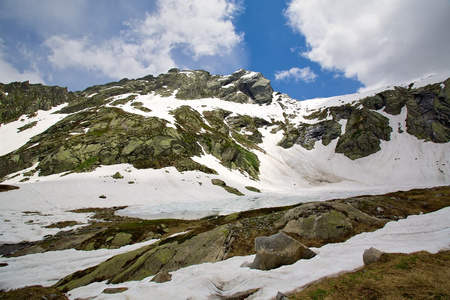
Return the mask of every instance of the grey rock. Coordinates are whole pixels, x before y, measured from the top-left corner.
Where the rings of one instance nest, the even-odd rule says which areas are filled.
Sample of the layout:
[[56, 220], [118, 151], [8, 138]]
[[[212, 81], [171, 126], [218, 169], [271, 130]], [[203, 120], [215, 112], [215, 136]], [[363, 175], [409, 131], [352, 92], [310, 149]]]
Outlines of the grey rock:
[[163, 271], [158, 272], [153, 278], [151, 281], [158, 283], [161, 283], [171, 281], [172, 277], [172, 275], [167, 272], [163, 270]]
[[239, 88], [243, 93], [247, 95], [258, 104], [270, 104], [272, 100], [273, 90], [268, 79], [264, 78], [261, 73], [257, 73], [251, 77], [247, 77], [241, 80]]
[[126, 287], [118, 287], [116, 288], [105, 288], [102, 293], [107, 294], [116, 294], [121, 293], [128, 290], [128, 288]]
[[292, 264], [301, 259], [309, 259], [315, 256], [314, 252], [293, 238], [282, 232], [280, 232], [274, 235], [265, 237], [259, 237], [255, 239], [256, 258], [250, 267], [263, 270], [268, 270], [277, 268], [284, 265]]
[[364, 251], [363, 255], [363, 259], [364, 265], [367, 265], [375, 262], [379, 260], [380, 259], [383, 252], [375, 248], [372, 247]]
[[276, 300], [288, 300], [289, 298], [287, 296], [280, 292], [278, 292], [276, 298]]

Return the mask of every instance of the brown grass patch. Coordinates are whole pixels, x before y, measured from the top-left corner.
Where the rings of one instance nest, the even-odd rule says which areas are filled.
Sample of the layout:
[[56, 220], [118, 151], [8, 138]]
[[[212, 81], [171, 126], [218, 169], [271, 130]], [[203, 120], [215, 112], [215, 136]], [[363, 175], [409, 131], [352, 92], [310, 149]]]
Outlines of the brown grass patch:
[[345, 274], [335, 278], [328, 278], [316, 284], [310, 286], [298, 293], [290, 296], [289, 299], [402, 299], [450, 299], [450, 251], [443, 251], [436, 254], [432, 254], [423, 251], [410, 254], [383, 254], [381, 259], [377, 262], [369, 265], [355, 272]]
[[53, 223], [47, 226], [44, 227], [47, 228], [56, 228], [60, 229], [68, 227], [70, 227], [81, 224], [82, 223], [80, 223], [76, 221], [61, 221], [59, 222]]
[[9, 291], [0, 291], [0, 300], [16, 300], [20, 299], [35, 300], [49, 299], [56, 300], [64, 300], [68, 299], [63, 293], [55, 288], [50, 287], [34, 286], [26, 287]]

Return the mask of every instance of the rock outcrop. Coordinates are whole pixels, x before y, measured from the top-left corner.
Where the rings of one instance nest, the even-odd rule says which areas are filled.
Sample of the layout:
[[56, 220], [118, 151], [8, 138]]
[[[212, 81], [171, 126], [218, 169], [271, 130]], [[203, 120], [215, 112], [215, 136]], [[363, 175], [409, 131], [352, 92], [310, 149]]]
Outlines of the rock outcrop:
[[329, 242], [335, 242], [340, 241], [354, 234], [356, 228], [364, 224], [376, 227], [382, 227], [387, 221], [373, 217], [355, 208], [351, 205], [337, 202], [316, 202], [305, 204], [287, 211], [275, 224], [285, 232], [297, 237], [301, 240], [321, 240]]
[[39, 110], [50, 110], [52, 107], [75, 100], [77, 97], [76, 93], [70, 92], [66, 88], [55, 86], [47, 86], [40, 84], [31, 84], [27, 81], [25, 82], [13, 82], [9, 84], [4, 84], [0, 83], [0, 124], [7, 123], [17, 120], [21, 115], [32, 115]]

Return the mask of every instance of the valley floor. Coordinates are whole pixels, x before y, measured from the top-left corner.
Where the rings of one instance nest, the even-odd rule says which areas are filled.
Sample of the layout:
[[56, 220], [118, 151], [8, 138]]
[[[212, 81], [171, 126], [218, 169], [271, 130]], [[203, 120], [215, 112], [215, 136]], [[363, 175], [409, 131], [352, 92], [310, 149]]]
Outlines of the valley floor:
[[[288, 295], [297, 291], [324, 277], [335, 276], [341, 273], [355, 270], [363, 266], [362, 255], [365, 250], [371, 247], [390, 253], [396, 252], [407, 253], [422, 251], [436, 252], [450, 249], [450, 206], [438, 211], [426, 214], [413, 215], [401, 220], [387, 223], [383, 228], [373, 232], [359, 234], [341, 243], [331, 243], [318, 248], [312, 248], [318, 255], [310, 260], [301, 260], [294, 264], [267, 271], [251, 269], [245, 266], [253, 261], [254, 255], [232, 257], [220, 262], [195, 265], [171, 272], [172, 280], [164, 283], [150, 282], [151, 277], [138, 281], [131, 281], [114, 285], [103, 282], [97, 282], [69, 291], [66, 295], [71, 299], [83, 298], [96, 299], [158, 299], [162, 298], [179, 299], [222, 299], [250, 291], [255, 293], [248, 299], [273, 299], [279, 291]], [[0, 271], [2, 275], [0, 281], [0, 289], [9, 289], [32, 285], [50, 286], [66, 275], [95, 265], [117, 254], [127, 252], [155, 242], [151, 240], [146, 242], [122, 247], [118, 249], [102, 249], [91, 251], [80, 251], [72, 249], [33, 254], [10, 258], [0, 257]], [[120, 288], [118, 294], [107, 294], [102, 291], [109, 288]], [[27, 215], [32, 216], [36, 219], [45, 214], [30, 210]], [[30, 226], [16, 220], [3, 222], [19, 226]], [[93, 213], [87, 213], [83, 216], [87, 219]], [[61, 230], [55, 227], [55, 231]], [[50, 217], [59, 218], [55, 215]]]

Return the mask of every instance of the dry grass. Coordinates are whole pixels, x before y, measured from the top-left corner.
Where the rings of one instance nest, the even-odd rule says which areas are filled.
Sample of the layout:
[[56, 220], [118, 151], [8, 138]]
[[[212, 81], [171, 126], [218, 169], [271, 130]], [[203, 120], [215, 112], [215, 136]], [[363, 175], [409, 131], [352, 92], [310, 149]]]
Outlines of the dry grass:
[[22, 288], [9, 291], [0, 291], [0, 300], [17, 300], [21, 299], [32, 300], [41, 300], [45, 299], [52, 300], [63, 300], [68, 299], [63, 293], [55, 288], [50, 287], [34, 286], [30, 286], [28, 287]]
[[296, 294], [290, 296], [289, 299], [406, 299], [450, 299], [450, 251], [445, 251], [435, 254], [431, 254], [427, 252], [419, 252], [407, 255], [405, 254], [383, 254], [381, 260], [352, 273], [348, 273], [336, 278], [328, 278], [318, 283], [311, 286]]

